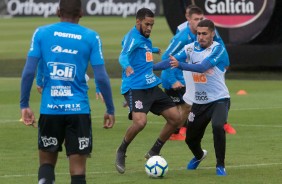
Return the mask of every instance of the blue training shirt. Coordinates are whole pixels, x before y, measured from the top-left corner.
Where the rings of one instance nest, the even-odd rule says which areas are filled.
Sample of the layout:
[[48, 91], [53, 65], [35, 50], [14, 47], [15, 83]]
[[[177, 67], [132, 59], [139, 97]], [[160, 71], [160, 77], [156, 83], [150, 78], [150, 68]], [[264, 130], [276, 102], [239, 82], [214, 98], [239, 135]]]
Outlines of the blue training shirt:
[[[122, 77], [121, 94], [125, 93], [131, 89], [146, 89], [151, 88], [160, 84], [161, 80], [153, 73], [153, 49], [151, 39], [147, 38], [140, 34], [136, 27], [133, 27], [125, 36], [122, 41], [122, 50], [119, 57], [119, 62], [122, 67]], [[127, 77], [125, 71], [128, 66], [132, 66], [134, 73]]]
[[[196, 41], [196, 35], [192, 33], [189, 27], [185, 27], [184, 29], [177, 33], [176, 34], [171, 40], [171, 41], [165, 52], [164, 52], [162, 56], [162, 60], [168, 59], [170, 55], [174, 55], [177, 53], [186, 45], [193, 42], [195, 39]], [[163, 88], [167, 89], [171, 89], [173, 84], [178, 81], [185, 85], [185, 83], [182, 72], [180, 69], [176, 68], [169, 68], [165, 70], [164, 69], [161, 73], [162, 83]]]
[[104, 61], [102, 53], [102, 46], [100, 38], [98, 34], [92, 30], [77, 24], [66, 22], [62, 22], [40, 27], [35, 31], [33, 36], [32, 41], [28, 55], [28, 57], [34, 57], [39, 58], [42, 65], [43, 76], [44, 80], [40, 112], [42, 114], [86, 114], [90, 113], [90, 108], [87, 94], [88, 88], [85, 78], [85, 74], [87, 69], [89, 60], [92, 66], [99, 65], [103, 65]]

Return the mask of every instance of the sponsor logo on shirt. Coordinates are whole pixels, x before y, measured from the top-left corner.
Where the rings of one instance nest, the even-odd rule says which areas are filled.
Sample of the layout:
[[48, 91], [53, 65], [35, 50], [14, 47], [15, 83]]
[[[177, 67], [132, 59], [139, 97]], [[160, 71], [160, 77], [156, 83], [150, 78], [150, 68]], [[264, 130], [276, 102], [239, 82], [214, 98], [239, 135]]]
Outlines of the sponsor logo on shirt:
[[198, 101], [207, 101], [208, 99], [207, 93], [204, 91], [200, 92], [198, 91], [196, 92], [195, 93], [195, 100]]
[[193, 72], [192, 74], [193, 78], [193, 81], [196, 83], [207, 83], [207, 79], [205, 74], [201, 73], [197, 73]]
[[51, 86], [51, 96], [56, 97], [54, 96], [58, 97], [71, 96], [73, 96], [71, 89], [71, 86]]
[[156, 81], [157, 80], [154, 74], [153, 73], [151, 74], [146, 74], [145, 76], [147, 84], [150, 84]]
[[54, 34], [55, 38], [56, 36], [59, 37], [68, 38], [72, 39], [81, 40], [82, 39], [82, 35], [75, 34], [71, 33], [67, 33], [55, 31]]
[[51, 79], [56, 80], [73, 81], [76, 74], [76, 65], [72, 64], [65, 63], [53, 62], [48, 62], [47, 65], [49, 69], [50, 72], [51, 70], [50, 77]]
[[47, 104], [47, 108], [49, 109], [56, 110], [73, 111], [81, 111], [81, 105], [79, 104]]
[[65, 48], [62, 48], [62, 47], [58, 45], [55, 45], [51, 47], [51, 51], [54, 53], [62, 53], [73, 54], [77, 54], [78, 52], [78, 50], [74, 50]]
[[152, 62], [153, 60], [153, 55], [151, 50], [145, 43], [144, 47], [146, 50], [145, 56], [146, 58], [146, 62]]
[[152, 52], [146, 52], [146, 62], [152, 62], [153, 60], [153, 56]]

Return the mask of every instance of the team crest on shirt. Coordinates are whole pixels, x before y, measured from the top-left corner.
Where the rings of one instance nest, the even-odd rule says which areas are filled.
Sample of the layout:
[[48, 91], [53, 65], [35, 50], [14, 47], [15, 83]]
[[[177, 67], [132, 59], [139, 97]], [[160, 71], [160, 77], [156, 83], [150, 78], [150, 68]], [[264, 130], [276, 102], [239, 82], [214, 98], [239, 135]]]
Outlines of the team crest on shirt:
[[143, 105], [141, 101], [140, 100], [136, 100], [138, 101], [135, 101], [135, 108], [139, 109], [143, 109]]

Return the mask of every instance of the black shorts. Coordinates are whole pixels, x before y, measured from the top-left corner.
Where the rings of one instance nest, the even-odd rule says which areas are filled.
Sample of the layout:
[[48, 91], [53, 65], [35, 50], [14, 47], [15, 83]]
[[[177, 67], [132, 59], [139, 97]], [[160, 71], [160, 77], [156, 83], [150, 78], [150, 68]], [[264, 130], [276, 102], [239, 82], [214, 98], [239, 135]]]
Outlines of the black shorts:
[[191, 111], [188, 117], [188, 121], [190, 125], [194, 124], [194, 126], [201, 126], [206, 127], [208, 123], [212, 120], [212, 124], [215, 125], [221, 125], [223, 126], [225, 122], [227, 122], [229, 107], [230, 109], [230, 100], [231, 99], [227, 98], [226, 99], [222, 99], [206, 104], [199, 104], [193, 103]]
[[131, 112], [143, 112], [147, 114], [150, 110], [153, 114], [160, 115], [163, 111], [172, 107], [175, 107], [176, 105], [167, 94], [163, 93], [165, 92], [157, 86], [155, 86], [155, 87], [147, 89], [133, 90], [129, 90], [126, 94], [125, 92], [124, 96], [128, 104], [130, 112], [129, 117], [130, 120]]
[[39, 119], [38, 126], [38, 148], [43, 151], [54, 152], [62, 151], [62, 144], [65, 143], [66, 153], [68, 156], [74, 154], [90, 154], [92, 150], [92, 127], [91, 118], [90, 114], [82, 114], [60, 115], [49, 115], [41, 114]]
[[180, 105], [185, 103], [185, 101], [183, 99], [183, 95], [185, 94], [186, 90], [186, 88], [184, 87], [177, 90], [171, 89], [166, 89], [164, 90], [167, 95], [172, 99], [175, 104], [176, 102], [176, 105]]

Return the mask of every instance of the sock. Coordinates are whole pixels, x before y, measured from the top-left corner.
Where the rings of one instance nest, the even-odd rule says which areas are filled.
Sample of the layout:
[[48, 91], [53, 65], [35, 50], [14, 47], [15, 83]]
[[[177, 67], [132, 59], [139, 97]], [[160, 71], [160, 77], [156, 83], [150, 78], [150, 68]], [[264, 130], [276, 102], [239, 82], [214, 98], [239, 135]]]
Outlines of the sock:
[[130, 143], [126, 142], [126, 141], [124, 138], [118, 150], [124, 152], [126, 152], [127, 148]]
[[86, 184], [86, 182], [85, 175], [72, 175], [71, 178], [71, 184]]
[[54, 166], [50, 164], [44, 164], [39, 167], [38, 176], [38, 184], [51, 184], [55, 183], [55, 179]]
[[151, 149], [151, 150], [157, 154], [161, 153], [160, 152], [160, 151], [165, 143], [166, 142], [163, 142], [159, 139], [157, 139], [155, 143]]

